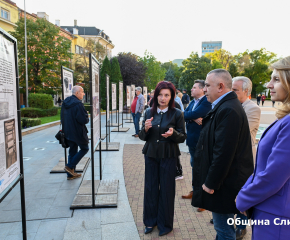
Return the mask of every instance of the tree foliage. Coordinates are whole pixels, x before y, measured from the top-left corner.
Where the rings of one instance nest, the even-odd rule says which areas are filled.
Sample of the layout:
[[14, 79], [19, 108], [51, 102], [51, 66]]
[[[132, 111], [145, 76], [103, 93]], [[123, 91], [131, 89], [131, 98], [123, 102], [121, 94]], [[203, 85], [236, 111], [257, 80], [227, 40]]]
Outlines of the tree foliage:
[[[116, 83], [117, 91], [118, 93], [119, 87], [119, 82], [122, 81], [122, 77], [120, 68], [118, 60], [116, 57], [115, 57], [110, 60], [111, 64], [111, 73], [110, 80], [112, 83]], [[117, 101], [117, 107], [119, 103], [119, 98], [118, 95], [116, 99]], [[111, 84], [110, 87], [111, 89]]]
[[191, 52], [190, 57], [186, 59], [182, 62], [183, 66], [181, 68], [181, 77], [179, 81], [179, 88], [181, 88], [186, 89], [189, 93], [195, 80], [200, 79], [205, 79], [208, 72], [212, 70], [211, 60], [208, 58], [203, 56], [199, 57], [198, 53]]
[[210, 59], [213, 66], [213, 69], [222, 68], [228, 70], [229, 67], [231, 62], [232, 62], [234, 58], [231, 53], [223, 49], [219, 49], [211, 53], [208, 53], [204, 56]]
[[[42, 18], [39, 18], [35, 21], [27, 18], [27, 52], [28, 74], [28, 84], [31, 91], [36, 92], [56, 93], [60, 91], [61, 81], [60, 82], [61, 74], [61, 66], [69, 67], [69, 60], [73, 57], [70, 52], [71, 46], [71, 41], [59, 35], [59, 28]], [[25, 55], [24, 22], [24, 18], [21, 18], [16, 24], [15, 31], [9, 33], [16, 38], [18, 42], [19, 73], [20, 81], [20, 86], [23, 87], [22, 91], [25, 91], [26, 84], [25, 83]]]
[[177, 83], [175, 78], [173, 70], [169, 67], [169, 68], [166, 73], [165, 80], [168, 81], [172, 82], [176, 87], [176, 85]]
[[176, 80], [176, 85], [174, 86], [178, 87], [178, 83], [181, 76], [181, 70], [179, 66], [177, 64], [170, 61], [171, 62], [166, 62], [162, 64], [161, 65], [162, 68], [166, 69], [167, 72], [169, 69], [169, 68], [173, 71], [174, 75], [174, 77]]
[[136, 86], [142, 86], [144, 85], [144, 81], [146, 74], [146, 68], [143, 63], [142, 61], [138, 61], [139, 59], [140, 58], [136, 55], [131, 53], [126, 53], [122, 52], [124, 53], [119, 53], [117, 57], [120, 67], [122, 77], [124, 85], [124, 90], [126, 85], [136, 84], [134, 85]]
[[146, 51], [145, 50], [144, 56], [143, 58], [139, 58], [139, 61], [143, 63], [146, 68], [146, 71], [144, 81], [145, 86], [147, 86], [149, 90], [155, 89], [158, 82], [164, 80], [166, 71], [165, 69], [161, 67], [161, 63], [150, 53]]

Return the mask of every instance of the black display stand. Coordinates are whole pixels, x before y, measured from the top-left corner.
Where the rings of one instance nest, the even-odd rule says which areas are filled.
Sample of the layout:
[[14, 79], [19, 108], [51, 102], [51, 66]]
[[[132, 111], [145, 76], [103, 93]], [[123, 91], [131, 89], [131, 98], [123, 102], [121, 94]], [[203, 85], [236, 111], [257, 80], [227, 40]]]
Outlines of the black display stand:
[[18, 124], [17, 129], [18, 127], [19, 147], [19, 153], [20, 169], [20, 173], [16, 179], [1, 193], [0, 198], [0, 203], [1, 203], [17, 184], [19, 181], [20, 183], [20, 190], [21, 204], [22, 226], [22, 234], [23, 240], [27, 240], [26, 214], [25, 196], [24, 177], [23, 151], [22, 146], [21, 120], [20, 101], [19, 84], [18, 61], [17, 46], [17, 40], [5, 31], [0, 28], [0, 34], [4, 36], [4, 38], [5, 38], [14, 44], [14, 52], [15, 66], [16, 80], [15, 78], [16, 83], [17, 103], [17, 116]]

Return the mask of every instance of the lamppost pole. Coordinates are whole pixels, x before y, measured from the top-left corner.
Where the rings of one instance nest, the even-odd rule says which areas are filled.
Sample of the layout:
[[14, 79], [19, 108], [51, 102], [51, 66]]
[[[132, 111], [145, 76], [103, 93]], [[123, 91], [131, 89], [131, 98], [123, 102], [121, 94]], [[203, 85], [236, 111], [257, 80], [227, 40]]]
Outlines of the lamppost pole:
[[28, 102], [28, 69], [27, 54], [27, 37], [26, 22], [26, 11], [25, 0], [24, 1], [24, 17], [25, 33], [25, 57], [26, 73], [26, 107], [29, 107]]

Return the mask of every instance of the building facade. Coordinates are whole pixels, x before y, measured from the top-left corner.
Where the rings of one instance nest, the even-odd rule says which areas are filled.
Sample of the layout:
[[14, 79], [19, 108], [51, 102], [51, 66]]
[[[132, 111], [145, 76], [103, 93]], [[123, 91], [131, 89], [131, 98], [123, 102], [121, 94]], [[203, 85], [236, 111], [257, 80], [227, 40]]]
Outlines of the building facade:
[[211, 41], [207, 42], [202, 42], [202, 56], [203, 56], [207, 53], [211, 53], [222, 48], [222, 41]]
[[9, 0], [0, 0], [1, 15], [0, 16], [0, 27], [6, 31], [9, 32], [9, 31], [13, 31], [17, 21], [19, 20], [19, 13], [17, 5], [13, 2]]

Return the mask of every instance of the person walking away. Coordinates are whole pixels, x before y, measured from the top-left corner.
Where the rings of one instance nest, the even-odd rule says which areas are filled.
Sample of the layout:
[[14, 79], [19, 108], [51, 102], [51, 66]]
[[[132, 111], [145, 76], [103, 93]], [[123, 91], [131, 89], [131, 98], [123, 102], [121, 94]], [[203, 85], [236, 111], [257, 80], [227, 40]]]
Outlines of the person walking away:
[[267, 88], [270, 89], [271, 100], [281, 102], [282, 106], [277, 110], [276, 115], [278, 119], [271, 124], [264, 132], [261, 138], [258, 146], [256, 162], [254, 174], [249, 178], [243, 187], [239, 192], [236, 199], [236, 205], [240, 212], [245, 214], [245, 211], [252, 212], [252, 221], [257, 223], [252, 226], [252, 239], [283, 240], [289, 239], [290, 233], [290, 229], [289, 225], [290, 219], [290, 207], [289, 203], [290, 195], [290, 163], [289, 159], [290, 151], [290, 140], [289, 136], [290, 132], [290, 100], [289, 96], [290, 88], [290, 56], [271, 64], [273, 69], [270, 82], [267, 84]]
[[[184, 112], [184, 117], [186, 122], [187, 136], [186, 143], [188, 147], [190, 155], [190, 162], [192, 169], [192, 179], [193, 181], [193, 176], [194, 156], [196, 147], [199, 137], [202, 126], [202, 120], [211, 109], [211, 103], [207, 101], [207, 98], [205, 97], [203, 89], [205, 85], [205, 80], [195, 80], [194, 84], [191, 90], [191, 95], [194, 99], [190, 103], [186, 110]], [[192, 190], [188, 195], [182, 195], [182, 199], [192, 199], [194, 188]], [[201, 208], [198, 208], [196, 211], [201, 212], [205, 210]]]
[[257, 99], [257, 104], [259, 107], [261, 99], [261, 94], [258, 94]]
[[160, 236], [166, 235], [173, 230], [174, 212], [175, 184], [175, 179], [177, 160], [178, 156], [180, 156], [180, 152], [178, 144], [184, 142], [186, 138], [184, 118], [182, 112], [174, 106], [175, 86], [170, 82], [162, 81], [157, 84], [154, 95], [154, 100], [152, 108], [148, 108], [145, 112], [145, 116], [143, 121], [142, 128], [139, 134], [139, 138], [146, 142], [142, 151], [145, 159], [145, 172], [144, 199], [143, 220], [145, 227], [145, 234], [151, 233], [154, 227], [158, 226]]
[[144, 109], [145, 105], [144, 106], [145, 102], [144, 96], [141, 93], [142, 90], [141, 87], [136, 87], [135, 91], [136, 93], [136, 95], [131, 106], [132, 115], [135, 128], [135, 134], [131, 136], [138, 137], [139, 132], [139, 124], [140, 118]]
[[59, 105], [60, 106], [61, 106], [61, 102], [62, 102], [61, 98], [59, 97], [57, 102]]
[[202, 119], [202, 128], [195, 152], [193, 171], [194, 169], [193, 180], [194, 189], [192, 199], [192, 205], [195, 207], [203, 208], [212, 212], [214, 227], [217, 233], [216, 239], [236, 240], [236, 235], [234, 226], [228, 224], [228, 219], [234, 218], [234, 214], [239, 213], [235, 204], [235, 197], [248, 178], [253, 172], [253, 159], [251, 143], [251, 137], [247, 118], [244, 110], [235, 93], [231, 91], [232, 87], [232, 78], [229, 72], [223, 69], [215, 69], [207, 74], [204, 91], [208, 101], [212, 103], [212, 110]]
[[186, 93], [186, 89], [184, 89], [183, 92], [182, 100], [183, 108], [186, 109], [189, 103], [190, 99], [189, 95]]
[[272, 106], [274, 109], [275, 105], [275, 101], [272, 100]]
[[263, 93], [261, 97], [262, 105], [263, 106], [266, 99], [266, 97]]
[[[242, 76], [237, 77], [233, 78], [232, 90], [237, 94], [238, 99], [242, 105], [245, 111], [248, 121], [250, 130], [252, 147], [253, 157], [253, 161], [255, 165], [256, 152], [256, 148], [255, 144], [256, 140], [256, 135], [259, 127], [261, 114], [261, 110], [254, 102], [249, 99], [250, 94], [251, 96], [252, 86], [252, 82], [249, 78]], [[238, 240], [243, 238], [247, 232], [246, 225], [238, 224], [236, 224], [236, 239]], [[240, 213], [238, 213], [236, 218], [244, 221], [248, 220], [246, 216]]]
[[[75, 171], [76, 166], [83, 157], [89, 150], [89, 145], [88, 147], [89, 140], [87, 135], [88, 131], [86, 125], [89, 121], [88, 114], [84, 107], [83, 103], [81, 101], [85, 94], [82, 87], [78, 86], [74, 86], [72, 89], [72, 96], [67, 97], [63, 102], [61, 110], [61, 118], [62, 130], [69, 146], [69, 150], [68, 161], [64, 169], [67, 173], [67, 179], [70, 180], [81, 177], [81, 174], [77, 174]], [[80, 151], [77, 149], [80, 148]]]

